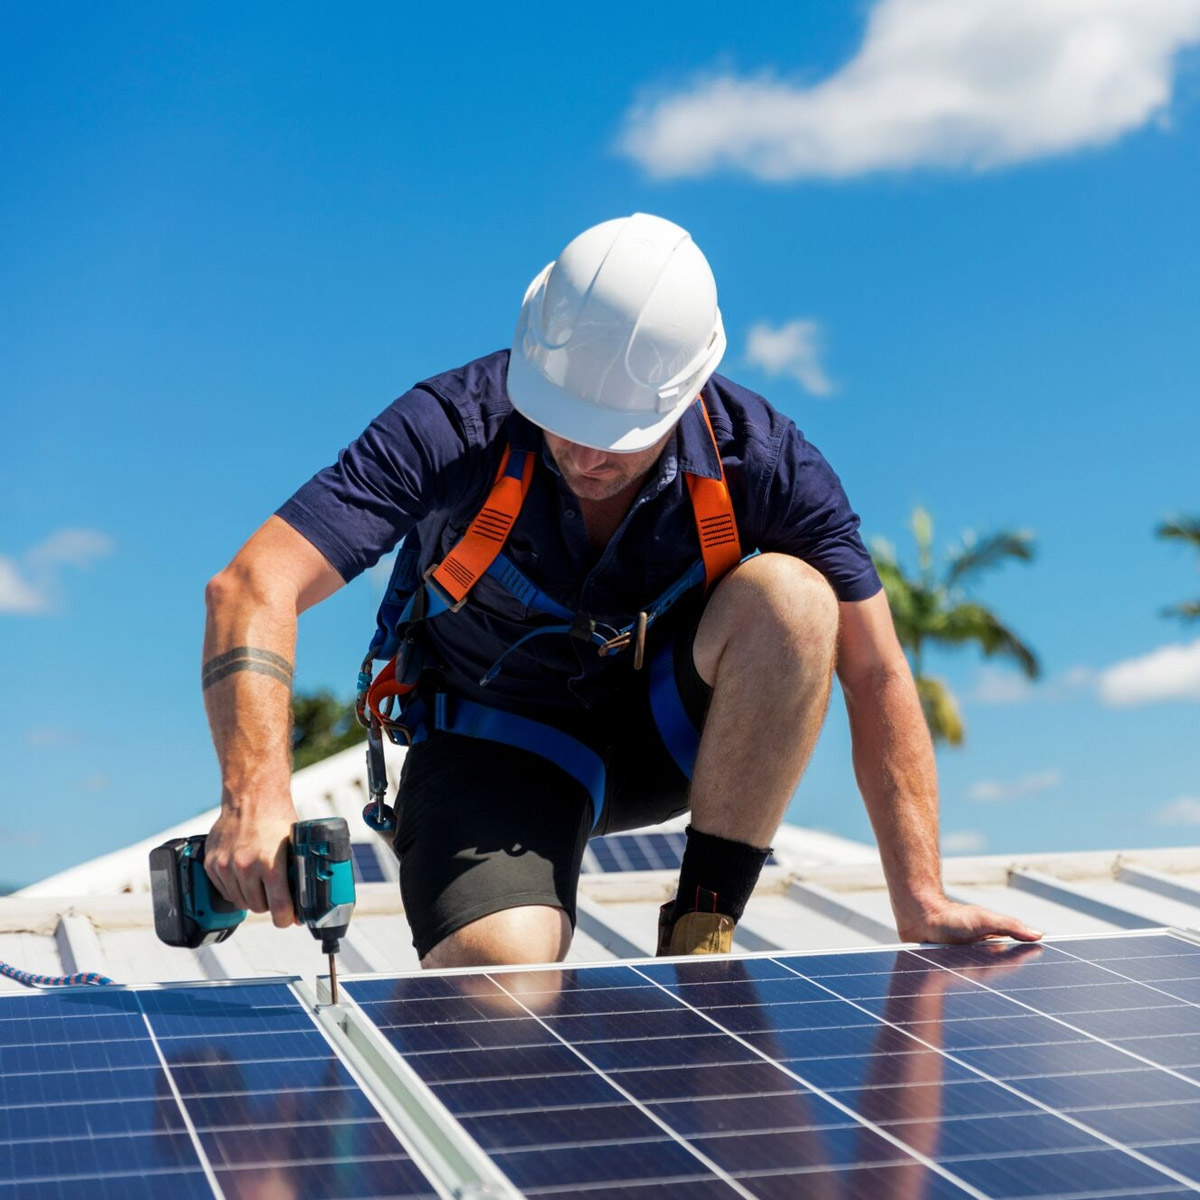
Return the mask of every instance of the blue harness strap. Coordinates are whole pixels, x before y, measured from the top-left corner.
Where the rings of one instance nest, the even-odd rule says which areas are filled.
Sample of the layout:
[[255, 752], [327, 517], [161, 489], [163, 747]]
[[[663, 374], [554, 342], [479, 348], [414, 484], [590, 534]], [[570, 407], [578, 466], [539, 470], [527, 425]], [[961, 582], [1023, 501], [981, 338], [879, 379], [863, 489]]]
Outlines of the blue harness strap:
[[688, 780], [692, 780], [700, 739], [700, 735], [685, 708], [675, 680], [674, 667], [674, 639], [673, 636], [650, 663], [649, 695], [652, 714], [660, 736], [672, 758]]
[[550, 725], [439, 692], [434, 702], [433, 725], [437, 730], [501, 743], [529, 751], [553, 763], [578, 782], [588, 794], [592, 808], [592, 830], [596, 827], [602, 811], [606, 784], [606, 772], [602, 757], [578, 740]]

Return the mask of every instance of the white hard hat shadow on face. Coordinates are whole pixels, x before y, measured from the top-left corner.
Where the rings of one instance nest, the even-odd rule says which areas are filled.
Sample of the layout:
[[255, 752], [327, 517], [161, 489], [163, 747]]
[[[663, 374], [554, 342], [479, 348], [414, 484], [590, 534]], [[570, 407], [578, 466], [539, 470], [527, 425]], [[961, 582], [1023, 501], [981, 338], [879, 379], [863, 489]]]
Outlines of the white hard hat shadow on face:
[[640, 213], [592, 226], [571, 241], [558, 258], [543, 269], [526, 290], [508, 367], [507, 388], [514, 407], [531, 421], [566, 440], [601, 450], [632, 453], [653, 445], [672, 428], [716, 368], [727, 346], [709, 262], [684, 229], [662, 218]]

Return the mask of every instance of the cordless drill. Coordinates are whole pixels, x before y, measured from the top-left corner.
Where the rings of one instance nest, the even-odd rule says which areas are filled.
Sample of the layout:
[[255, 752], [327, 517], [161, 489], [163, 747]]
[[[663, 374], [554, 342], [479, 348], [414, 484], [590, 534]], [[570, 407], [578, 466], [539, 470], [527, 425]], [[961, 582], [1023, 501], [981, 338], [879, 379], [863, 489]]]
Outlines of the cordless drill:
[[[336, 957], [356, 903], [350, 837], [346, 821], [339, 817], [297, 822], [293, 825], [288, 850], [288, 883], [295, 913], [319, 941], [329, 961], [332, 1003], [338, 1003]], [[204, 868], [205, 834], [171, 840], [153, 849], [149, 855], [152, 901], [157, 935], [165, 944], [193, 949], [227, 940], [248, 913], [225, 899], [211, 883]]]

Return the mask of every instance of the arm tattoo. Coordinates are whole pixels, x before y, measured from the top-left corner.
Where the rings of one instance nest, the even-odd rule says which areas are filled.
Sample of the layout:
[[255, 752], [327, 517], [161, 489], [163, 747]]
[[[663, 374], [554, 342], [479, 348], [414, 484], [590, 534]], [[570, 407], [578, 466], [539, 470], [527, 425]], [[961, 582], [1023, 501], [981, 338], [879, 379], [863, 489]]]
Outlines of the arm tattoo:
[[293, 666], [285, 657], [267, 650], [249, 646], [239, 646], [209, 660], [202, 668], [202, 690], [206, 690], [219, 681], [234, 673], [246, 671], [263, 674], [275, 679], [290, 688], [292, 683]]

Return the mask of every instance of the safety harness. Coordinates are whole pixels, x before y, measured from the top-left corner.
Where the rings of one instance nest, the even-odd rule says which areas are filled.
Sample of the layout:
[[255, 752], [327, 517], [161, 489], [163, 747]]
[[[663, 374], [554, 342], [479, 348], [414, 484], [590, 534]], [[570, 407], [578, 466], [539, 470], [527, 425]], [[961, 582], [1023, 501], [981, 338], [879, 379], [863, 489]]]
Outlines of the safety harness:
[[[695, 402], [717, 455], [720, 478], [685, 473], [702, 557], [625, 627], [618, 629], [561, 605], [526, 577], [502, 551], [530, 488], [536, 451], [505, 448], [491, 491], [466, 531], [441, 561], [418, 578], [416, 554], [401, 547], [377, 620], [377, 628], [358, 675], [356, 715], [366, 729], [369, 802], [362, 814], [367, 824], [382, 833], [395, 829], [395, 813], [385, 800], [388, 788], [382, 742], [384, 733], [396, 744], [414, 745], [427, 738], [429, 728], [524, 747], [556, 764], [583, 785], [592, 801], [593, 825], [599, 820], [604, 794], [605, 769], [602, 758], [576, 738], [538, 721], [440, 692], [429, 699], [416, 691], [423, 664], [421, 624], [462, 608], [478, 579], [488, 574], [531, 610], [555, 619], [531, 630], [505, 650], [479, 681], [484, 687], [495, 678], [508, 655], [532, 638], [557, 632], [594, 645], [602, 657], [634, 647], [634, 669], [642, 669], [646, 630], [692, 588], [702, 583], [706, 591], [740, 561], [742, 552], [732, 505], [711, 423], [701, 398]], [[660, 730], [675, 760], [690, 778], [695, 751], [686, 734], [694, 732], [675, 688], [669, 655], [651, 664], [651, 701]], [[375, 675], [374, 663], [386, 661]]]

